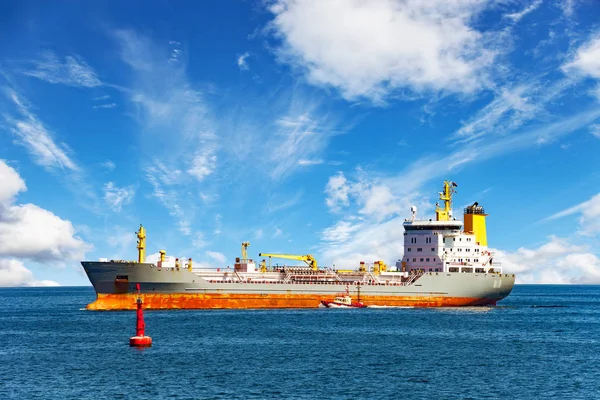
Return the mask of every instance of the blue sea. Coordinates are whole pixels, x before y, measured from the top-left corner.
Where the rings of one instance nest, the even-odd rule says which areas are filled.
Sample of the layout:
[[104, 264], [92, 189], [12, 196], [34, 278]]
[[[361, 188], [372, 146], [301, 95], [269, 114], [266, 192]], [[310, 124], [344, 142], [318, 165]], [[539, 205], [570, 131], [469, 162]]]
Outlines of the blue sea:
[[145, 311], [147, 334], [153, 338], [153, 348], [139, 350], [128, 346], [128, 340], [135, 332], [135, 312], [92, 312], [83, 308], [96, 298], [93, 289], [88, 287], [0, 289], [0, 399], [600, 399], [600, 286], [553, 286], [517, 285], [511, 295], [496, 307], [449, 309], [408, 309], [404, 308], [277, 310], [193, 310]]

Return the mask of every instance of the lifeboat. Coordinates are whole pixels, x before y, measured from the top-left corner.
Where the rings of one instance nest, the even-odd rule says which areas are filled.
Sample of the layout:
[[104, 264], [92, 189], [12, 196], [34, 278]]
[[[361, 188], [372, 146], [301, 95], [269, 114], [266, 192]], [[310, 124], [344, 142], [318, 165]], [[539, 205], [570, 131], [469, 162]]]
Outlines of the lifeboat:
[[335, 297], [333, 301], [327, 300], [322, 300], [321, 303], [324, 306], [328, 308], [366, 308], [367, 306], [363, 303], [359, 301], [352, 301], [352, 297], [347, 294], [340, 294]]

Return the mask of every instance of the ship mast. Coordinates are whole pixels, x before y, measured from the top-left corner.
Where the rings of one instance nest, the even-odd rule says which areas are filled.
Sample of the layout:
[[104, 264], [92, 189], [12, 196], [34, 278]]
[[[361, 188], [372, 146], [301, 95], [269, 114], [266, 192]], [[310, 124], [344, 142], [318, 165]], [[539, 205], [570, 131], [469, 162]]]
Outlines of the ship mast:
[[443, 201], [443, 209], [436, 204], [436, 221], [447, 221], [451, 220], [452, 214], [452, 197], [455, 192], [454, 188], [458, 186], [455, 182], [451, 182], [446, 180], [444, 183], [443, 191], [439, 193], [439, 200]]
[[146, 233], [144, 228], [141, 223], [139, 229], [136, 233], [138, 240], [137, 244], [138, 254], [138, 263], [144, 263], [145, 261], [146, 238]]

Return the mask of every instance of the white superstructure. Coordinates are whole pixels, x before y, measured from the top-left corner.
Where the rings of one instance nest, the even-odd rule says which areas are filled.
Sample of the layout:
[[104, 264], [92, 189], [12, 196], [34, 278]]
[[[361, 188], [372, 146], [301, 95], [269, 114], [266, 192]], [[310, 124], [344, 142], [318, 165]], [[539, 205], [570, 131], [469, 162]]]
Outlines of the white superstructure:
[[502, 273], [499, 263], [493, 261], [493, 254], [488, 250], [485, 220], [486, 215], [483, 207], [476, 203], [464, 209], [464, 222], [452, 218], [451, 201], [456, 183], [445, 181], [444, 186], [444, 191], [440, 193], [440, 200], [444, 201], [444, 208], [436, 207], [436, 220], [416, 220], [416, 207], [411, 208], [413, 215], [411, 219], [404, 222], [404, 257], [396, 264], [398, 270], [410, 273], [435, 272], [456, 273]]

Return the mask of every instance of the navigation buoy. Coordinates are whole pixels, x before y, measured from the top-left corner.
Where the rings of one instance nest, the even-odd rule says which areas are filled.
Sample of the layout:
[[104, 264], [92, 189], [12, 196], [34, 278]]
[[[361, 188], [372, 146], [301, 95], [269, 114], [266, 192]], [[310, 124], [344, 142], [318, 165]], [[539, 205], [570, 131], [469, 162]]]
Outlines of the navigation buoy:
[[145, 325], [144, 321], [142, 303], [141, 296], [139, 295], [140, 291], [140, 285], [136, 283], [136, 289], [138, 293], [137, 304], [137, 313], [136, 332], [136, 336], [130, 337], [130, 347], [151, 347], [152, 343], [151, 337], [145, 335]]

